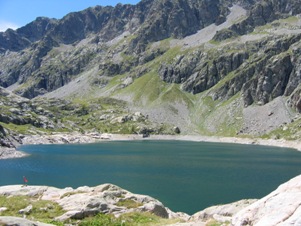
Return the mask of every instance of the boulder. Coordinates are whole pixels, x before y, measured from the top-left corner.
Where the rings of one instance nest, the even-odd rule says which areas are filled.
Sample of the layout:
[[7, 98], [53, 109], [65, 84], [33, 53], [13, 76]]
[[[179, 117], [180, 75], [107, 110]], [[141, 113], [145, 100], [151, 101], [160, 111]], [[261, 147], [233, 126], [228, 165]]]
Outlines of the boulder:
[[19, 214], [23, 214], [27, 215], [31, 213], [33, 206], [31, 205], [27, 206], [26, 208], [19, 210]]
[[154, 214], [160, 217], [165, 218], [169, 218], [169, 215], [166, 209], [163, 205], [162, 203], [158, 202], [151, 202], [146, 204], [142, 207], [139, 209], [142, 210], [144, 212], [149, 212]]
[[0, 225], [11, 226], [53, 226], [53, 224], [49, 224], [37, 222], [31, 221], [24, 218], [15, 217], [5, 216], [0, 216]]
[[231, 217], [238, 212], [256, 201], [258, 201], [254, 199], [250, 199], [246, 200], [242, 200], [228, 204], [215, 206], [210, 207], [203, 210], [193, 215], [192, 216], [190, 220], [193, 221], [206, 221], [210, 219], [214, 219], [217, 221], [222, 222], [231, 221]]
[[5, 207], [0, 207], [0, 213], [5, 211], [9, 209]]
[[300, 175], [281, 185], [274, 191], [268, 195], [261, 199], [257, 201], [235, 214], [232, 220], [233, 225], [237, 226], [244, 225], [270, 226], [275, 225], [301, 225], [301, 175]]
[[179, 127], [174, 127], [173, 129], [174, 133], [179, 134], [181, 133], [181, 131]]

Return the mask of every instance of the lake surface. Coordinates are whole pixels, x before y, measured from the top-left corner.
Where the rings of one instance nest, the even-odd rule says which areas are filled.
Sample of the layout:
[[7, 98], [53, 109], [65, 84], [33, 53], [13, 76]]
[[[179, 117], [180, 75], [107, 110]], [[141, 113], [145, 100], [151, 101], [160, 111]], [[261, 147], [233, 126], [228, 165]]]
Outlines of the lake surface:
[[18, 159], [0, 160], [0, 185], [19, 184], [23, 183], [22, 176], [26, 175], [30, 185], [46, 185], [60, 187], [76, 187], [85, 185], [94, 186], [105, 183], [113, 183], [134, 193], [146, 194], [158, 199], [165, 205], [174, 211], [180, 211], [192, 214], [212, 205], [227, 203], [247, 198], [261, 198], [275, 189], [282, 183], [301, 173], [301, 153], [290, 149], [252, 145], [175, 141], [156, 141], [145, 140], [141, 141], [132, 141], [104, 142], [96, 144], [74, 145], [35, 145], [21, 146], [20, 150], [30, 153], [29, 157]]

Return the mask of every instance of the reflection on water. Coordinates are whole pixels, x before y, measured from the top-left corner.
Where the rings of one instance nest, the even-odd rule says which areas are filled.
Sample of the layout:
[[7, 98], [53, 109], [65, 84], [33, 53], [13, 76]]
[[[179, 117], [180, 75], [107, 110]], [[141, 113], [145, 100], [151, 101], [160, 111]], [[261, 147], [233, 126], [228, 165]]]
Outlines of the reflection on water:
[[260, 198], [272, 191], [280, 184], [301, 173], [301, 153], [288, 149], [250, 145], [190, 142], [184, 141], [121, 141], [117, 142], [106, 142], [97, 144], [77, 145], [42, 145], [22, 146], [20, 149], [31, 154], [30, 156], [22, 159], [0, 160], [0, 185], [17, 184], [22, 183], [22, 175], [26, 176], [30, 184], [39, 185], [47, 185], [59, 187], [76, 187], [85, 185], [93, 186], [105, 183], [112, 183], [132, 192], [150, 195], [158, 199], [174, 211], [182, 211], [191, 214], [211, 205], [231, 202], [245, 198]]

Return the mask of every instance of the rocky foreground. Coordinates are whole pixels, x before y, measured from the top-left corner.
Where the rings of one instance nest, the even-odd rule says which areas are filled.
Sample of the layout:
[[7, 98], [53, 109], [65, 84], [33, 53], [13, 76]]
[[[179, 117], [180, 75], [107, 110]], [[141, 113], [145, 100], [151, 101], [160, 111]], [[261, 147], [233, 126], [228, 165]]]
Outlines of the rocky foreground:
[[[301, 225], [301, 174], [278, 187], [277, 189], [265, 197], [259, 200], [243, 200], [229, 204], [210, 207], [191, 216], [184, 213], [175, 213], [163, 205], [160, 201], [145, 195], [134, 194], [130, 192], [111, 184], [105, 184], [94, 187], [80, 187], [76, 189], [69, 188], [61, 189], [44, 186], [31, 186], [13, 185], [0, 187], [0, 196], [12, 197], [13, 196], [25, 196], [35, 198], [39, 200], [46, 200], [56, 202], [64, 211], [63, 215], [55, 217], [55, 220], [65, 222], [70, 219], [82, 220], [86, 217], [94, 215], [98, 213], [111, 214], [117, 217], [130, 212], [149, 212], [162, 218], [177, 219], [178, 223], [173, 223], [168, 225], [177, 225], [188, 226], [205, 225], [209, 222], [214, 222], [218, 224], [237, 225], [260, 225], [264, 226], [275, 225]], [[15, 217], [3, 216], [8, 209], [6, 206], [0, 206], [0, 225], [36, 225], [40, 226], [49, 224], [35, 222], [25, 219], [30, 213], [33, 207], [29, 206], [19, 211], [20, 217]]]

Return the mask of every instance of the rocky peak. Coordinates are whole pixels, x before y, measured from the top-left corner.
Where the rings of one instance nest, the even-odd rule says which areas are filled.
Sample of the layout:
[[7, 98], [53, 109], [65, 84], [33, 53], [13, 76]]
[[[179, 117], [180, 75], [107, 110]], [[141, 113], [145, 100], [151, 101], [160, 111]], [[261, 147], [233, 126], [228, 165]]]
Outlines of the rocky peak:
[[283, 1], [271, 0], [265, 1], [259, 1], [255, 2], [253, 6], [250, 9], [249, 16], [244, 20], [238, 23], [236, 23], [229, 29], [240, 35], [242, 35], [253, 31], [256, 26], [264, 25], [277, 19], [284, 18], [294, 15], [301, 14], [301, 8], [300, 3], [296, 0], [287, 0]]
[[20, 36], [24, 37], [30, 41], [30, 42], [34, 42], [39, 40], [49, 31], [56, 25], [57, 21], [56, 19], [50, 19], [46, 17], [37, 17], [34, 21], [16, 30], [16, 31]]
[[134, 49], [138, 53], [145, 50], [146, 44], [171, 37], [176, 38], [182, 38], [188, 35], [195, 33], [209, 24], [222, 22], [228, 12], [227, 8], [217, 0], [208, 1], [204, 0], [200, 1], [192, 0], [188, 1], [180, 0], [169, 0], [159, 1], [155, 0], [146, 13], [147, 16], [143, 24], [137, 34], [137, 37], [132, 41], [130, 49]]

